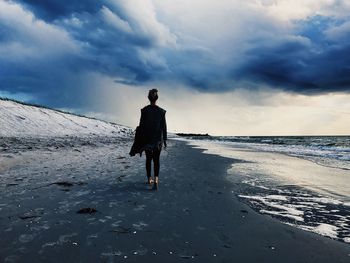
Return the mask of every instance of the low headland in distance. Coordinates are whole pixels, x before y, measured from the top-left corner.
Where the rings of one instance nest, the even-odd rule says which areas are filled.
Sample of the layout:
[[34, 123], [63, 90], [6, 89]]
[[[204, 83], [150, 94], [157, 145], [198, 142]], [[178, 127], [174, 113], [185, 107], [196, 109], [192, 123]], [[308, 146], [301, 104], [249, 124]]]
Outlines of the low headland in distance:
[[194, 133], [176, 133], [177, 136], [184, 137], [191, 137], [198, 138], [196, 137], [203, 138], [208, 138], [212, 137], [207, 133], [206, 134]]
[[167, 150], [162, 152], [159, 191], [152, 191], [145, 183], [144, 157], [128, 157], [133, 138], [133, 129], [120, 125], [8, 100], [0, 100], [0, 213], [0, 227], [2, 234], [0, 241], [0, 262], [62, 262], [62, 256], [65, 262], [118, 262], [122, 261], [137, 262], [312, 262], [350, 262], [349, 232], [350, 202], [347, 186], [349, 182], [349, 137], [302, 137], [298, 138], [262, 137], [258, 140], [251, 137], [219, 137], [202, 134], [171, 135]]

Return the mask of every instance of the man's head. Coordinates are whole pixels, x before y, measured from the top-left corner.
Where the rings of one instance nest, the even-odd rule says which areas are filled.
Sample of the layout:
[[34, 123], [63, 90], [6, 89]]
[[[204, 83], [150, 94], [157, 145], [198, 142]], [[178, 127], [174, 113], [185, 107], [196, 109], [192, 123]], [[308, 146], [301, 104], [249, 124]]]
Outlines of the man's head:
[[149, 89], [148, 98], [149, 99], [151, 103], [155, 103], [157, 101], [158, 97], [158, 90], [156, 89], [151, 89], [150, 91]]

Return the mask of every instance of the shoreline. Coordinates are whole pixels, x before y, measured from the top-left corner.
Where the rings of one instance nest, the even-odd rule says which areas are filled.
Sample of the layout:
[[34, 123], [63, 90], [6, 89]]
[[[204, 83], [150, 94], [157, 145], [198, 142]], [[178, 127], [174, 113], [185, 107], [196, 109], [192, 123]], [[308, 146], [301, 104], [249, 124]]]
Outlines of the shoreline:
[[[188, 143], [196, 148], [203, 149], [205, 154], [212, 154], [230, 158], [236, 162], [227, 172], [229, 181], [236, 183], [235, 190], [239, 199], [248, 204], [255, 210], [262, 214], [270, 215], [284, 223], [346, 243], [350, 243], [350, 230], [349, 226], [350, 218], [350, 205], [347, 186], [349, 172], [340, 169], [325, 167], [306, 159], [277, 152], [262, 152], [247, 148], [229, 146], [214, 142], [191, 141]], [[330, 190], [336, 189], [336, 193]]]
[[[350, 258], [350, 246], [346, 244], [283, 224], [272, 217], [261, 215], [239, 200], [233, 190], [233, 183], [226, 180], [227, 170], [233, 162], [231, 159], [213, 155], [204, 154], [202, 150], [193, 148], [184, 142], [170, 140], [167, 152], [163, 151], [161, 156], [160, 187], [157, 192], [150, 191], [145, 184], [144, 157], [126, 157], [131, 143], [126, 142], [118, 146], [112, 144], [103, 146], [79, 148], [84, 150], [83, 154], [74, 149], [66, 148], [58, 152], [26, 155], [27, 161], [3, 173], [0, 178], [2, 193], [0, 203], [1, 212], [0, 223], [3, 237], [0, 242], [0, 259], [6, 262], [31, 262], [34, 258], [38, 261], [62, 262], [59, 255], [65, 255], [65, 262], [127, 261], [132, 262], [226, 262], [348, 262]], [[85, 207], [94, 207], [98, 212], [90, 214], [77, 214], [78, 210]], [[63, 181], [71, 182], [71, 186], [48, 184]], [[15, 181], [17, 185], [7, 186]]]

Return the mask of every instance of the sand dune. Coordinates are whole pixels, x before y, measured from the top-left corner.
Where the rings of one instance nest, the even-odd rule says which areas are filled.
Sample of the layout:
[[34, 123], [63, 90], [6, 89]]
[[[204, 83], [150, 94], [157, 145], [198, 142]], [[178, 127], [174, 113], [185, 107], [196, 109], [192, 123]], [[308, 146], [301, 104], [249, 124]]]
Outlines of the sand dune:
[[106, 136], [112, 135], [124, 137], [130, 135], [131, 129], [125, 126], [85, 117], [75, 115], [54, 110], [42, 107], [27, 105], [13, 101], [0, 99], [0, 136], [7, 137], [24, 137], [29, 136], [33, 137], [42, 136], [85, 136], [89, 135]]

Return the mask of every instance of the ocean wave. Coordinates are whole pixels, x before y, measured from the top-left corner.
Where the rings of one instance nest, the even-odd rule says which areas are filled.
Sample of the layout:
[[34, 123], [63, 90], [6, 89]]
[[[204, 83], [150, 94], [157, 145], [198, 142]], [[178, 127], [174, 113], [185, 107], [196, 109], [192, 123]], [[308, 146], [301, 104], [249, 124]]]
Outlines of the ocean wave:
[[246, 148], [258, 151], [283, 153], [292, 156], [306, 159], [321, 165], [329, 167], [350, 170], [350, 137], [339, 138], [339, 137], [314, 138], [304, 137], [299, 137], [291, 139], [291, 137], [278, 137], [274, 138], [258, 137], [229, 137], [213, 137], [208, 141], [213, 141], [219, 143], [228, 144], [231, 146], [239, 148]]

